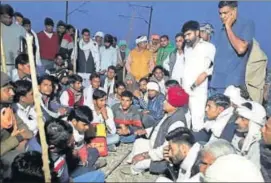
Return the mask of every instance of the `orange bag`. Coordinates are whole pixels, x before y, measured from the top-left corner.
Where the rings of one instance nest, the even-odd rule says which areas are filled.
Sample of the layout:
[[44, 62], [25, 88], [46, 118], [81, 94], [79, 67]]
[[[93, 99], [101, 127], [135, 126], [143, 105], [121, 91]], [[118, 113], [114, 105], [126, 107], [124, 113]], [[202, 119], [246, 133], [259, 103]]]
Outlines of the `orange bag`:
[[96, 148], [98, 151], [100, 156], [103, 157], [107, 156], [108, 154], [108, 150], [106, 138], [106, 131], [105, 124], [99, 123], [92, 123], [93, 126], [96, 127], [96, 137], [92, 139], [89, 145], [89, 147]]

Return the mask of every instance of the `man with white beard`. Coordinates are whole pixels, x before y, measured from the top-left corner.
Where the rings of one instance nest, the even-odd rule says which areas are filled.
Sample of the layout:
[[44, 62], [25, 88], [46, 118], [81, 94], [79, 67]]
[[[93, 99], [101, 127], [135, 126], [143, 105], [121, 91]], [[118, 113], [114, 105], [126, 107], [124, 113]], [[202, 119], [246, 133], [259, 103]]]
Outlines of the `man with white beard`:
[[183, 25], [182, 30], [186, 44], [184, 51], [184, 61], [185, 59], [183, 78], [183, 83], [182, 85], [187, 93], [189, 94], [189, 108], [191, 113], [192, 119], [192, 130], [197, 132], [203, 128], [205, 112], [204, 111], [207, 99], [208, 81], [207, 77], [212, 74], [213, 67], [209, 68], [210, 64], [213, 62], [216, 50], [213, 44], [207, 42], [200, 38], [200, 27], [198, 22], [194, 21], [188, 21]]

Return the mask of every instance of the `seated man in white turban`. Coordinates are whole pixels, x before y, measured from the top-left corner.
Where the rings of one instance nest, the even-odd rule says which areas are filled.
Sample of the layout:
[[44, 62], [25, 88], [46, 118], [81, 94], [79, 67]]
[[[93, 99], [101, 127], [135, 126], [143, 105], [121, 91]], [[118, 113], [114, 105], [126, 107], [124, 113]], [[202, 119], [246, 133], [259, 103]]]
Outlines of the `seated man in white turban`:
[[238, 115], [238, 120], [237, 118], [236, 123], [238, 126], [235, 132], [234, 139], [233, 137], [232, 143], [238, 152], [240, 154], [246, 157], [253, 162], [260, 168], [260, 153], [259, 142], [262, 138], [261, 132], [261, 128], [265, 125], [266, 121], [266, 112], [264, 108], [259, 103], [253, 101], [249, 102], [243, 103], [241, 107], [238, 107], [236, 111]]

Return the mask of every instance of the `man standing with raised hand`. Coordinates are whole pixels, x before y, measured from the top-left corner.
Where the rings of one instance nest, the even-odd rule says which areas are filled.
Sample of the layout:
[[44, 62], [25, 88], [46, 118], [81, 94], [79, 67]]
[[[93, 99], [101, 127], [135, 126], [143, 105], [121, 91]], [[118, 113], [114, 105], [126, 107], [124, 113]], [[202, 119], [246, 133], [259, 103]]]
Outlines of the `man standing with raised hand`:
[[220, 1], [218, 5], [220, 17], [223, 24], [223, 26], [218, 33], [218, 41], [216, 45], [217, 51], [214, 61], [214, 69], [211, 84], [211, 93], [223, 93], [225, 89], [230, 85], [245, 86], [245, 77], [247, 60], [248, 60], [249, 49], [252, 43], [252, 40], [254, 36], [254, 25], [252, 21], [244, 19], [237, 14], [238, 1]]

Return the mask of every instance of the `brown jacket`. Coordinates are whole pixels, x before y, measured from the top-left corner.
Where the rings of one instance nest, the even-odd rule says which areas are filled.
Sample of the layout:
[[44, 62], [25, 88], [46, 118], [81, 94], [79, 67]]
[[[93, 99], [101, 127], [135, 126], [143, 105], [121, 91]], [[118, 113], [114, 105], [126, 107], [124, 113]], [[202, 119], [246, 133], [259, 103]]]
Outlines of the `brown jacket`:
[[[9, 130], [1, 129], [0, 135], [1, 147], [0, 151], [1, 153], [1, 157], [11, 150], [12, 150], [17, 147], [22, 140], [25, 140], [23, 139], [22, 139], [17, 136], [11, 136], [11, 132], [7, 131]], [[22, 120], [16, 115], [17, 124], [18, 130], [20, 130], [24, 129], [28, 135], [28, 136], [32, 137], [33, 135], [33, 134], [28, 128], [26, 124], [24, 124]]]

